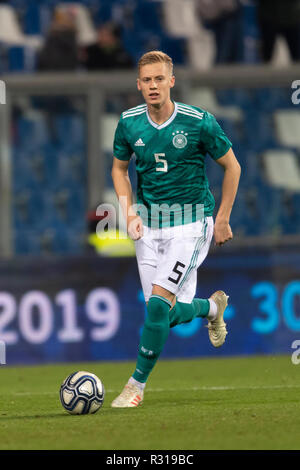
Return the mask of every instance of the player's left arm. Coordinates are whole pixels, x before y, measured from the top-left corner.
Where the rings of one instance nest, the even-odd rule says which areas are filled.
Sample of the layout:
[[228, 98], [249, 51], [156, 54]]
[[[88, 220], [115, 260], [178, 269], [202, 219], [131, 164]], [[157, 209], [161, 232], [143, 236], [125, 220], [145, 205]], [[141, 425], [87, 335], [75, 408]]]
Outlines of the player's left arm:
[[241, 171], [241, 167], [234, 154], [233, 150], [230, 148], [225, 155], [217, 159], [216, 161], [224, 170], [224, 174], [222, 186], [222, 196], [220, 206], [217, 213], [215, 221], [214, 232], [215, 244], [220, 246], [234, 237], [230, 226], [230, 217], [232, 209], [236, 197]]

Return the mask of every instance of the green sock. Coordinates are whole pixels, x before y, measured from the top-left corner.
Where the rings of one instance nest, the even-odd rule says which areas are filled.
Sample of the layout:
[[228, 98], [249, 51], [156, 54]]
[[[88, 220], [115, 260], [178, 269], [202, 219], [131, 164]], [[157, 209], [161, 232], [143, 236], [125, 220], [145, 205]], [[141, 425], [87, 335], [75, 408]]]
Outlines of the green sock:
[[174, 307], [170, 310], [169, 314], [170, 320], [170, 326], [171, 328], [177, 325], [182, 323], [186, 323], [191, 321], [197, 317], [207, 317], [210, 307], [209, 301], [206, 299], [199, 299], [195, 298], [190, 304], [177, 301]]
[[137, 361], [136, 368], [133, 374], [133, 378], [138, 381], [144, 383], [147, 379], [155, 364], [161, 352], [168, 337], [170, 328], [169, 321], [169, 311], [172, 304], [166, 299], [156, 295], [152, 295], [149, 300], [147, 308], [147, 315], [144, 326], [139, 347], [138, 357]]

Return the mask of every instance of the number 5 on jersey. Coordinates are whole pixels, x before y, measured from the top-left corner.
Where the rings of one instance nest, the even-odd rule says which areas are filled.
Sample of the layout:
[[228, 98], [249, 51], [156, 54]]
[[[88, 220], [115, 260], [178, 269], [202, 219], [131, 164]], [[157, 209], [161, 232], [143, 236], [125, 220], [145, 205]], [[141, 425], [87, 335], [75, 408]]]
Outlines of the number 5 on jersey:
[[164, 158], [159, 158], [161, 157], [165, 157], [165, 153], [155, 153], [154, 156], [157, 164], [158, 163], [162, 163], [163, 165], [163, 167], [161, 166], [156, 167], [156, 171], [165, 172], [169, 171], [168, 170], [168, 163], [166, 159]]

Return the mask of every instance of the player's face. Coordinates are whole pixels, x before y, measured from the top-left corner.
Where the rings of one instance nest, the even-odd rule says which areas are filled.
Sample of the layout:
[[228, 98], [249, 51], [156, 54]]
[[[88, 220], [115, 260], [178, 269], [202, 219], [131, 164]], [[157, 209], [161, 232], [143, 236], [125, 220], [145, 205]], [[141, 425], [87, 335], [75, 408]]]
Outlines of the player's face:
[[159, 63], [150, 64], [142, 66], [140, 70], [139, 77], [137, 81], [137, 85], [138, 89], [142, 92], [144, 98], [147, 105], [152, 105], [156, 107], [160, 107], [170, 100], [170, 89], [174, 86], [175, 82], [175, 77], [171, 75], [170, 67], [165, 63]]

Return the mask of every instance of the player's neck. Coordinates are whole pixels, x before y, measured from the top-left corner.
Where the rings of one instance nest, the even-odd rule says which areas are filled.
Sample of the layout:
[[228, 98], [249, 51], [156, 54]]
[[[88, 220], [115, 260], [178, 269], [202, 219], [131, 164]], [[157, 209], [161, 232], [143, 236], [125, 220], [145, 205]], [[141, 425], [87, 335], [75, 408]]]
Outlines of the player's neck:
[[148, 110], [151, 120], [156, 124], [160, 125], [167, 121], [170, 118], [174, 111], [174, 105], [173, 101], [169, 100], [161, 106], [151, 105], [148, 104]]

